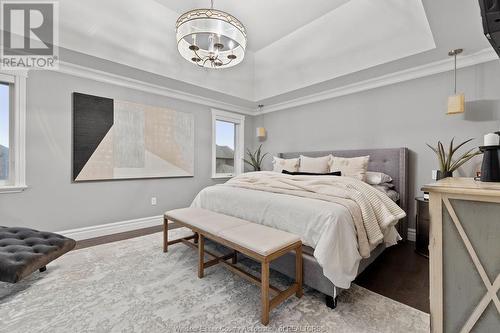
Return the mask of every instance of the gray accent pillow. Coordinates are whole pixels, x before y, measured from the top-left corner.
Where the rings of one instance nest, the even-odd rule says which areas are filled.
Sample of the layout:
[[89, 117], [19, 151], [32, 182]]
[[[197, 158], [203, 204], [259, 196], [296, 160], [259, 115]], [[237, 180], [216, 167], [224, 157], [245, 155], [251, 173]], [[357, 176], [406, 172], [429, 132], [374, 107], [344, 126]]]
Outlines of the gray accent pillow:
[[371, 185], [377, 185], [392, 182], [392, 178], [388, 175], [384, 173], [380, 172], [367, 171], [366, 174], [366, 182]]

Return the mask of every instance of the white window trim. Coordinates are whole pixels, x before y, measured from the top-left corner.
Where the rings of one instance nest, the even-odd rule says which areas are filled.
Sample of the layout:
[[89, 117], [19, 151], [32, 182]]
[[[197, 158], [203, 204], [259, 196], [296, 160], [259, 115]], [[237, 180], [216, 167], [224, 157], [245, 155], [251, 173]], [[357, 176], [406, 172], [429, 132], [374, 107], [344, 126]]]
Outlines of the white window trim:
[[[244, 126], [245, 116], [240, 114], [220, 110], [216, 109], [212, 109], [212, 178], [214, 179], [231, 178], [244, 172], [244, 165], [243, 161], [244, 155], [244, 144], [245, 124]], [[235, 147], [235, 160], [234, 173], [226, 174], [216, 173], [216, 120], [231, 122], [236, 124], [239, 126], [235, 126], [235, 135], [237, 141]]]
[[10, 135], [9, 149], [10, 163], [9, 174], [13, 170], [13, 177], [11, 180], [11, 185], [4, 186], [0, 186], [0, 193], [16, 193], [21, 192], [27, 189], [26, 180], [26, 91], [27, 71], [0, 71], [0, 81], [9, 83], [14, 85], [13, 94], [13, 99], [11, 105], [11, 121], [14, 123], [9, 126], [11, 130]]

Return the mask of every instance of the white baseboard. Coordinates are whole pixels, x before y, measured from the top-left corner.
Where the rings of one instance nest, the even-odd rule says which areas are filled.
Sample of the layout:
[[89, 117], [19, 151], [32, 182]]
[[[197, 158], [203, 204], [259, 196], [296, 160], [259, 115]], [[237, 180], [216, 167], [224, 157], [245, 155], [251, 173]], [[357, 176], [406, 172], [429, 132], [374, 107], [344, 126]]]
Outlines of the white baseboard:
[[412, 242], [416, 241], [416, 230], [414, 229], [408, 228], [407, 240], [410, 241], [414, 241]]
[[[104, 236], [150, 227], [162, 225], [163, 221], [163, 215], [155, 216], [142, 218], [99, 225], [68, 230], [57, 232], [59, 234], [77, 240], [82, 240]], [[416, 241], [416, 230], [409, 228], [408, 230], [407, 239], [410, 241]]]
[[64, 236], [77, 240], [77, 241], [114, 234], [124, 232], [145, 228], [162, 225], [163, 221], [163, 215], [155, 216], [142, 218], [99, 225], [68, 230], [57, 232]]

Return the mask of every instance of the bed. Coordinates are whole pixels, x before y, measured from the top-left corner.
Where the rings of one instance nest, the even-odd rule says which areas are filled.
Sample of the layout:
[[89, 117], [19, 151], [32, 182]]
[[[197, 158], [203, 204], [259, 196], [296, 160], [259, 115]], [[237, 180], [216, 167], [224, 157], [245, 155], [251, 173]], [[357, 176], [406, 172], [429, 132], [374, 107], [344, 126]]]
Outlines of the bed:
[[[331, 202], [287, 195], [283, 193], [272, 193], [251, 188], [243, 188], [219, 185], [203, 189], [193, 201], [193, 206], [199, 207], [234, 216], [280, 229], [300, 234], [305, 245], [303, 250], [304, 268], [304, 283], [326, 295], [327, 305], [336, 307], [336, 297], [342, 290], [350, 286], [350, 282], [380, 255], [386, 247], [384, 243], [370, 249], [369, 256], [360, 256], [361, 250], [356, 248], [355, 239], [358, 229], [354, 230], [353, 220], [347, 221], [345, 207]], [[354, 157], [370, 155], [368, 170], [386, 173], [393, 178], [393, 184], [400, 197], [398, 204], [404, 212], [408, 212], [408, 151], [405, 147], [394, 149], [377, 149], [286, 153], [278, 154], [283, 158], [292, 158], [300, 156], [318, 157], [330, 154], [341, 157]], [[290, 277], [294, 277], [294, 253], [289, 253], [273, 263], [272, 268]], [[406, 239], [407, 220], [403, 217], [395, 226], [402, 238]], [[262, 176], [250, 174], [248, 178]], [[392, 202], [396, 209], [401, 210]]]

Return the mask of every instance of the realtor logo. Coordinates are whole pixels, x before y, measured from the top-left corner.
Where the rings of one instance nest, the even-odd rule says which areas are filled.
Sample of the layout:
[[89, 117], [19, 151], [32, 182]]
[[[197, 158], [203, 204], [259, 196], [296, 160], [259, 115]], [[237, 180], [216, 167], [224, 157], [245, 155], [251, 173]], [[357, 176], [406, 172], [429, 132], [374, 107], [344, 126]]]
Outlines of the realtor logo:
[[58, 62], [58, 51], [57, 47], [58, 41], [58, 3], [45, 1], [35, 2], [11, 1], [0, 1], [2, 38], [1, 40], [0, 69], [56, 69]]

